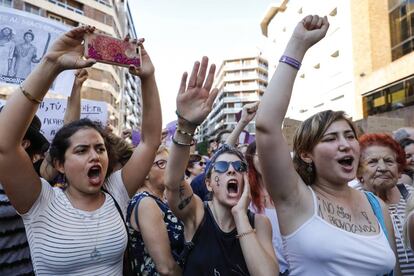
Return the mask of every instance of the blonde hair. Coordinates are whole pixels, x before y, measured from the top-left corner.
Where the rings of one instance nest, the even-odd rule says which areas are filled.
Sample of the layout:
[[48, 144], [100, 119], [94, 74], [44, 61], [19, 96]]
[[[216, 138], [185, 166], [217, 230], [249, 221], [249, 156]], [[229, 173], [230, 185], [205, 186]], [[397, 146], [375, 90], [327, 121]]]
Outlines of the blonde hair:
[[403, 227], [403, 236], [405, 248], [412, 248], [411, 245], [409, 238], [409, 235], [408, 230], [409, 232], [408, 225], [409, 227], [408, 222], [410, 214], [413, 214], [414, 208], [414, 196], [411, 195], [408, 199], [407, 202], [405, 212], [405, 219]]
[[357, 135], [356, 129], [351, 120], [343, 111], [337, 111], [327, 110], [318, 113], [310, 117], [304, 121], [302, 123], [296, 131], [293, 140], [293, 162], [296, 170], [304, 182], [308, 185], [312, 185], [316, 177], [316, 169], [313, 163], [310, 164], [302, 160], [300, 156], [303, 153], [310, 153], [313, 149], [320, 141], [327, 130], [334, 121], [344, 120], [349, 124], [356, 137]]

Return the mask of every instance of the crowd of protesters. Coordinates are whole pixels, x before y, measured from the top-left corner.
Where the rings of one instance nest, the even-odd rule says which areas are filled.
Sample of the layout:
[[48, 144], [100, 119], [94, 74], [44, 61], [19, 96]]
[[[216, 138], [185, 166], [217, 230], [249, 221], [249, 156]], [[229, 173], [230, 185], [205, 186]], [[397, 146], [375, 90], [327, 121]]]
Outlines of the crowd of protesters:
[[[283, 136], [282, 127], [298, 70], [308, 49], [325, 37], [329, 28], [328, 18], [310, 14], [297, 24], [264, 95], [260, 102], [247, 104], [242, 108], [240, 119], [234, 129], [222, 131], [217, 137], [208, 137], [210, 144], [203, 154], [194, 149], [194, 134], [210, 112], [218, 92], [213, 86], [216, 67], [205, 57], [195, 63], [190, 73], [183, 72], [176, 101], [177, 125], [168, 142], [168, 131], [162, 131], [161, 109], [153, 64], [142, 39], [131, 41], [142, 48], [142, 67], [131, 66], [128, 72], [141, 78], [143, 111], [139, 143], [131, 144], [131, 130], [124, 131], [121, 137], [89, 119], [80, 119], [80, 89], [88, 76], [87, 69], [97, 61], [83, 58], [83, 36], [96, 30], [91, 26], [78, 27], [60, 36], [25, 80], [10, 97], [0, 113], [0, 275], [307, 275], [414, 275], [414, 256], [411, 248], [414, 243], [414, 183], [414, 131], [410, 128], [400, 129], [393, 134], [375, 133], [359, 135], [355, 126], [343, 111], [323, 111], [312, 116], [301, 123], [294, 135], [292, 152]], [[65, 114], [64, 125], [49, 144], [41, 132], [41, 122], [35, 114], [43, 98], [59, 73], [76, 68], [75, 81]], [[249, 144], [238, 143], [241, 132], [254, 119], [256, 124], [256, 140]]]

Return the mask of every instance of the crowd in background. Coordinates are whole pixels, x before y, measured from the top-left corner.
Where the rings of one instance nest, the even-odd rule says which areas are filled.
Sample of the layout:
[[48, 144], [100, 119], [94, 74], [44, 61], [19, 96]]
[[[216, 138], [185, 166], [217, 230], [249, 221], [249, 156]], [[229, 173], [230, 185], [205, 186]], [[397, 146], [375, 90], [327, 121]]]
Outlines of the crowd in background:
[[[0, 275], [327, 275], [414, 275], [414, 257], [411, 247], [414, 242], [414, 144], [414, 129], [407, 127], [391, 133], [359, 133], [350, 119], [343, 111], [328, 110], [316, 114], [301, 123], [295, 134], [292, 152], [281, 130], [289, 103], [296, 76], [307, 50], [324, 37], [329, 27], [327, 17], [305, 16], [296, 27], [261, 102], [247, 104], [242, 108], [240, 119], [234, 129], [221, 131], [216, 137], [209, 137], [208, 151], [201, 153], [195, 144], [194, 133], [210, 112], [219, 90], [213, 87], [216, 65], [209, 65], [207, 56], [194, 63], [191, 73], [183, 72], [176, 100], [177, 127], [169, 138], [167, 130], [162, 130], [161, 108], [155, 76], [155, 69], [141, 39], [132, 41], [142, 47], [142, 67], [130, 66], [129, 72], [140, 77], [142, 85], [143, 115], [139, 143], [131, 143], [133, 130], [124, 130], [120, 136], [88, 119], [80, 119], [80, 90], [88, 75], [86, 68], [95, 64], [95, 60], [82, 58], [84, 35], [95, 31], [94, 27], [86, 26], [75, 28], [58, 38], [33, 71], [11, 96], [0, 113]], [[74, 84], [65, 115], [64, 125], [49, 143], [41, 133], [41, 122], [35, 114], [40, 103], [58, 74], [67, 69], [77, 69]], [[256, 125], [256, 140], [249, 144], [239, 143], [240, 134], [253, 119]]]

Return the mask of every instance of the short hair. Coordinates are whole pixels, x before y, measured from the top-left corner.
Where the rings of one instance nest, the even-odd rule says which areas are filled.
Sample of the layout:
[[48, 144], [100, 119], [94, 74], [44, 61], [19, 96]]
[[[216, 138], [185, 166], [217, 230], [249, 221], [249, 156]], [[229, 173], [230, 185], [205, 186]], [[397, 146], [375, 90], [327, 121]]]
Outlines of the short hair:
[[[396, 155], [396, 161], [398, 165], [398, 170], [400, 173], [405, 169], [406, 163], [405, 153], [403, 149], [398, 142], [393, 139], [390, 135], [383, 133], [373, 133], [369, 134], [363, 134], [359, 139], [361, 156], [364, 150], [371, 146], [381, 146], [386, 147], [392, 150]], [[357, 169], [359, 170], [362, 168], [360, 167]], [[361, 166], [361, 161], [360, 164]]]
[[[317, 171], [313, 163], [311, 164], [306, 163], [300, 156], [303, 153], [307, 153], [312, 152], [313, 148], [319, 143], [327, 129], [331, 126], [332, 123], [340, 120], [344, 120], [348, 123], [354, 134], [357, 138], [357, 132], [355, 127], [350, 118], [342, 111], [337, 111], [327, 110], [315, 114], [304, 121], [302, 123], [296, 131], [293, 140], [293, 162], [296, 170], [304, 182], [308, 185], [312, 185], [315, 180]], [[314, 169], [308, 170], [309, 164]]]
[[414, 144], [414, 140], [409, 138], [405, 138], [401, 140], [400, 139], [399, 143], [404, 150], [406, 148], [404, 147], [410, 146], [408, 145]]

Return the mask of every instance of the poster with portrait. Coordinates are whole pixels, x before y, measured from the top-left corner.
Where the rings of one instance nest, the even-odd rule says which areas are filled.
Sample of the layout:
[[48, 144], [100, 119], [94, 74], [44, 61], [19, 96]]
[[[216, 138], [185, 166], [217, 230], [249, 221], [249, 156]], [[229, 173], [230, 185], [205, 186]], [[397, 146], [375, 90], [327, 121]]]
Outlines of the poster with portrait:
[[[19, 10], [2, 7], [0, 11], [0, 85], [17, 85], [24, 81], [30, 73], [39, 63], [41, 59], [58, 36], [70, 29], [70, 28], [56, 21]], [[64, 71], [57, 77], [50, 90], [54, 93], [69, 96], [74, 79], [73, 71]]]

